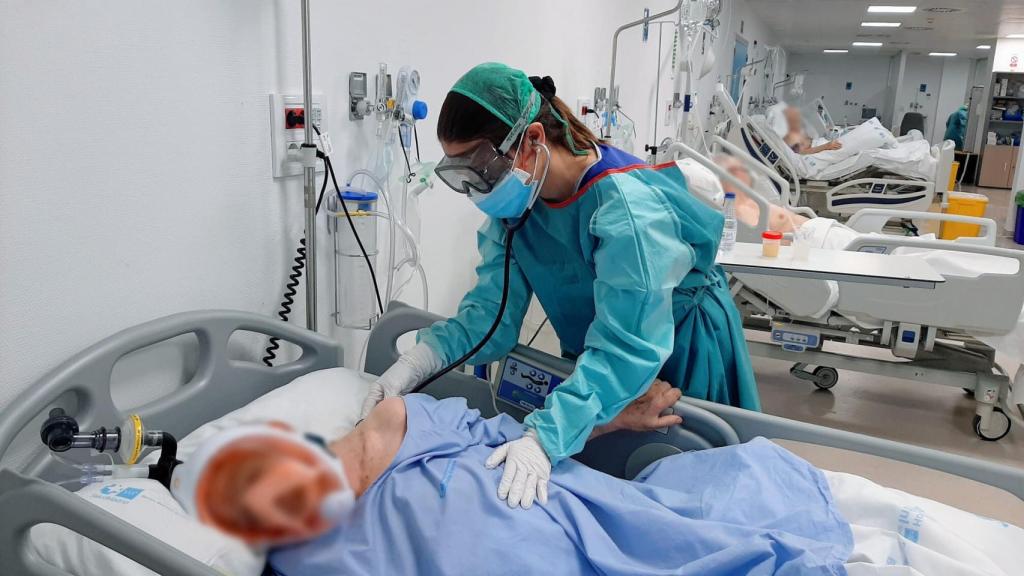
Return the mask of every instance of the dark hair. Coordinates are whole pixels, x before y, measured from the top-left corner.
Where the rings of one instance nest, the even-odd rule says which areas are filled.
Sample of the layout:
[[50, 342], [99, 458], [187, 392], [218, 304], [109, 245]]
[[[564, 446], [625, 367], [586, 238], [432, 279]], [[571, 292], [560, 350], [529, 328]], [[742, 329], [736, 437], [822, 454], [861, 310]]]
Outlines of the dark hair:
[[[437, 128], [437, 136], [439, 140], [449, 142], [466, 142], [483, 138], [488, 140], [497, 148], [509, 133], [510, 127], [482, 106], [470, 98], [458, 92], [448, 92], [439, 114]], [[568, 129], [576, 149], [583, 150], [595, 147], [599, 139], [572, 112], [570, 108], [554, 94], [547, 95], [542, 91], [542, 103], [537, 118], [533, 121], [542, 123], [549, 145], [555, 145], [571, 150], [566, 134], [566, 126], [551, 109], [568, 122]]]

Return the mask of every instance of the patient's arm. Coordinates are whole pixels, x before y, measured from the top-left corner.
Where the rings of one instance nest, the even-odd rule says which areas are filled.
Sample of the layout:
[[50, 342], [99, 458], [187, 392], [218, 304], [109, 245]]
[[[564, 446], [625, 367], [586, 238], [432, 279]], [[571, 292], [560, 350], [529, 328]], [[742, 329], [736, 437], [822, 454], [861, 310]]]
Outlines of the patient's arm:
[[661, 415], [664, 411], [676, 403], [682, 395], [681, 390], [661, 380], [655, 380], [646, 393], [635, 400], [629, 405], [613, 420], [605, 425], [595, 427], [590, 435], [591, 439], [601, 435], [619, 430], [644, 431], [650, 431], [681, 424], [683, 419], [676, 414]]
[[833, 140], [820, 145], [803, 148], [798, 152], [801, 154], [808, 155], [831, 150], [837, 150], [842, 148], [842, 143], [837, 140]]

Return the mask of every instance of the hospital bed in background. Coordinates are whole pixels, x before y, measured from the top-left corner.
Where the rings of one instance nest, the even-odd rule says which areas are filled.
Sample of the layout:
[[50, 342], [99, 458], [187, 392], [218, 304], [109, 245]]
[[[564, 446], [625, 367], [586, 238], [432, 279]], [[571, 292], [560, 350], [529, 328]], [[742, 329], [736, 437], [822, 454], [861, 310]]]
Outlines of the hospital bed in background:
[[[892, 377], [926, 381], [961, 388], [973, 394], [977, 403], [972, 425], [976, 434], [985, 439], [998, 440], [1009, 432], [1011, 415], [1019, 416], [1009, 374], [996, 363], [996, 350], [989, 337], [1024, 332], [1024, 252], [996, 248], [997, 224], [989, 219], [939, 213], [865, 209], [852, 216], [846, 225], [858, 234], [832, 251], [818, 250], [821, 261], [835, 264], [846, 253], [864, 252], [868, 254], [845, 259], [837, 272], [794, 261], [787, 256], [769, 260], [759, 260], [761, 233], [765, 231], [768, 201], [757, 190], [732, 182], [759, 205], [761, 218], [755, 226], [737, 222], [737, 239], [755, 256], [739, 262], [721, 253], [718, 260], [731, 275], [730, 287], [747, 329], [749, 349], [753, 355], [794, 362], [790, 373], [825, 390], [837, 385], [839, 368]], [[883, 234], [892, 220], [908, 220], [917, 225], [950, 222], [978, 225], [978, 237], [962, 237], [953, 241]], [[990, 258], [993, 270], [945, 270], [932, 282], [913, 284], [905, 281], [905, 269], [944, 255], [969, 259]], [[724, 169], [685, 145], [673, 144], [673, 156], [698, 163], [724, 180], [733, 178]], [[879, 260], [877, 256], [912, 250], [904, 265]], [[851, 354], [823, 350], [828, 341], [855, 346]], [[1002, 350], [1014, 360], [1024, 362], [1024, 350]], [[695, 195], [714, 209], [720, 209], [713, 199]], [[891, 352], [891, 359], [878, 359], [878, 350]], [[816, 220], [804, 225], [819, 228], [826, 221]], [[817, 217], [811, 210], [796, 211], [812, 219]], [[881, 276], [887, 263], [894, 276]]]
[[[762, 339], [747, 339], [752, 355], [794, 362], [790, 373], [825, 390], [837, 385], [837, 368], [957, 387], [972, 393], [977, 403], [972, 428], [984, 440], [998, 440], [1009, 432], [1011, 417], [1020, 423], [1019, 400], [1013, 398], [1011, 376], [996, 363], [996, 350], [985, 342], [986, 338], [1023, 330], [1021, 310], [1024, 305], [1024, 252], [994, 247], [997, 227], [993, 220], [946, 214], [872, 209], [856, 213], [847, 224], [859, 233], [842, 251], [816, 250], [817, 256], [832, 263], [842, 258], [842, 252], [892, 256], [894, 252], [914, 253], [897, 258], [913, 258], [913, 264], [936, 258], [996, 259], [1001, 266], [984, 272], [944, 270], [931, 289], [890, 282], [875, 270], [861, 270], [853, 260], [839, 275], [815, 274], [814, 265], [790, 260], [787, 250], [773, 264], [780, 268], [751, 273], [752, 267], [722, 264], [732, 274], [731, 289], [747, 330], [762, 334]], [[906, 218], [919, 223], [928, 221], [969, 223], [982, 227], [982, 237], [964, 238], [955, 241], [888, 235], [882, 233], [889, 221]], [[853, 345], [859, 354], [824, 350], [828, 342]], [[882, 359], [870, 349], [890, 351], [892, 358]]]
[[[148, 427], [162, 429], [181, 438], [203, 424], [289, 383], [300, 375], [340, 365], [342, 348], [322, 335], [302, 330], [263, 316], [233, 311], [203, 311], [173, 315], [122, 331], [82, 351], [42, 378], [0, 413], [0, 461], [8, 462], [0, 470], [0, 553], [5, 571], [21, 576], [66, 575], [27, 551], [28, 532], [34, 525], [51, 523], [63, 526], [120, 553], [161, 574], [216, 575], [215, 571], [118, 517], [91, 504], [54, 483], [71, 477], [39, 442], [39, 426], [49, 409], [58, 406], [67, 410], [85, 430], [120, 421], [130, 412], [140, 414]], [[737, 444], [761, 436], [772, 438], [813, 462], [822, 461], [832, 470], [890, 479], [897, 487], [971, 511], [997, 516], [1019, 524], [1024, 523], [1024, 471], [1012, 467], [686, 398], [673, 407], [684, 419], [684, 425], [650, 433], [612, 433], [594, 440], [577, 459], [593, 468], [627, 479], [657, 459], [677, 452]], [[143, 351], [152, 351], [190, 333], [199, 343], [194, 367], [181, 355], [159, 356], [176, 364], [169, 368], [187, 376], [187, 383], [166, 396], [134, 408], [122, 407], [112, 388], [112, 371], [121, 358]], [[373, 329], [368, 345], [366, 371], [379, 375], [397, 359], [399, 337], [437, 321], [439, 316], [396, 304]], [[228, 357], [228, 341], [239, 330], [280, 338], [302, 350], [299, 359], [274, 368]], [[521, 419], [526, 411], [496, 400], [491, 383], [454, 371], [425, 390], [436, 397], [465, 396], [470, 406], [489, 416], [499, 409]], [[524, 363], [551, 376], [566, 375], [573, 369], [571, 362], [520, 345], [506, 360]], [[11, 465], [11, 451], [21, 454]]]
[[[871, 164], [861, 166], [856, 163], [850, 165], [851, 172], [837, 175], [826, 181], [807, 180], [797, 165], [795, 154], [771, 128], [750, 117], [740, 115], [724, 86], [720, 84], [716, 88], [716, 98], [730, 121], [731, 128], [729, 136], [750, 155], [774, 170], [793, 187], [793, 193], [801, 206], [807, 206], [832, 217], [847, 216], [865, 208], [884, 208], [917, 211], [927, 210], [935, 200], [936, 191], [945, 189], [953, 159], [953, 146], [947, 142], [940, 147], [932, 147], [931, 155], [935, 162], [934, 171], [927, 179], [873, 175]], [[919, 163], [914, 161], [915, 169]]]

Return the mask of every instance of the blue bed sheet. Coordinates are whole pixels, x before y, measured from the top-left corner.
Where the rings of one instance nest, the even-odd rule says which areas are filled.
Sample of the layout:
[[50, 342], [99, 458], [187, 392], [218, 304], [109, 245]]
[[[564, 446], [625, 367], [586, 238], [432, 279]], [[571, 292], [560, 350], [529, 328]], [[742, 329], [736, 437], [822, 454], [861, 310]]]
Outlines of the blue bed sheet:
[[826, 481], [818, 469], [762, 438], [739, 446], [678, 455], [658, 461], [629, 483], [567, 460], [554, 468], [548, 504], [513, 510], [495, 496], [501, 470], [485, 470], [483, 463], [494, 447], [521, 435], [521, 425], [505, 415], [485, 420], [461, 398], [438, 400], [422, 395], [407, 396], [407, 435], [391, 466], [361, 498], [353, 519], [316, 540], [272, 551], [269, 563], [281, 576], [340, 574], [579, 574], [768, 575], [846, 574], [843, 566], [853, 547], [850, 529], [834, 507]]

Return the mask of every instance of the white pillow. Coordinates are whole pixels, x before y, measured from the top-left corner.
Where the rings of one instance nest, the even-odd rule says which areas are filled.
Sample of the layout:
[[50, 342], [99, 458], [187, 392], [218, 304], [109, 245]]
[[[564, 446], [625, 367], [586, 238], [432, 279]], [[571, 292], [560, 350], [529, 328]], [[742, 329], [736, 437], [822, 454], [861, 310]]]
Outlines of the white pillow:
[[701, 197], [715, 206], [721, 207], [724, 203], [724, 190], [721, 182], [717, 175], [705, 166], [690, 158], [676, 161], [677, 166], [684, 176], [686, 180], [688, 190], [691, 194]]
[[[117, 516], [137, 528], [176, 548], [221, 573], [236, 576], [258, 576], [264, 568], [265, 558], [240, 542], [198, 522], [189, 516], [165, 488], [155, 480], [143, 479], [119, 479], [115, 481], [96, 483], [84, 487], [76, 493], [87, 501]], [[82, 576], [99, 574], [120, 575], [154, 575], [157, 574], [132, 560], [62, 526], [54, 524], [42, 524], [30, 528], [29, 547], [43, 560], [69, 573]]]
[[834, 164], [867, 150], [896, 148], [898, 142], [891, 132], [884, 127], [877, 118], [872, 118], [846, 133], [838, 139], [842, 144], [842, 149], [826, 151], [811, 155], [808, 158], [828, 164]]
[[[177, 457], [185, 461], [203, 441], [220, 431], [245, 422], [272, 420], [282, 421], [302, 431], [320, 435], [329, 440], [340, 438], [354, 428], [370, 384], [376, 377], [345, 368], [335, 368], [307, 374], [196, 430], [179, 441]], [[166, 489], [156, 481], [144, 479], [127, 479], [116, 482], [97, 483], [82, 488], [76, 494], [224, 574], [234, 576], [258, 576], [263, 570], [265, 559], [240, 542], [203, 525], [187, 515]], [[60, 526], [47, 524], [33, 527], [30, 532], [30, 545], [43, 560], [77, 576], [91, 576], [95, 574], [154, 574], [133, 561], [87, 538]], [[143, 463], [152, 464], [159, 458], [159, 450], [143, 458]]]
[[[201, 443], [221, 431], [239, 424], [270, 420], [281, 421], [300, 431], [320, 435], [329, 441], [339, 438], [352, 430], [358, 421], [363, 400], [368, 392], [369, 385], [378, 377], [345, 368], [333, 368], [307, 374], [280, 388], [274, 390], [244, 406], [200, 427], [178, 442], [177, 458], [185, 462]], [[145, 464], [155, 464], [159, 457], [159, 451], [155, 451], [142, 460]]]

